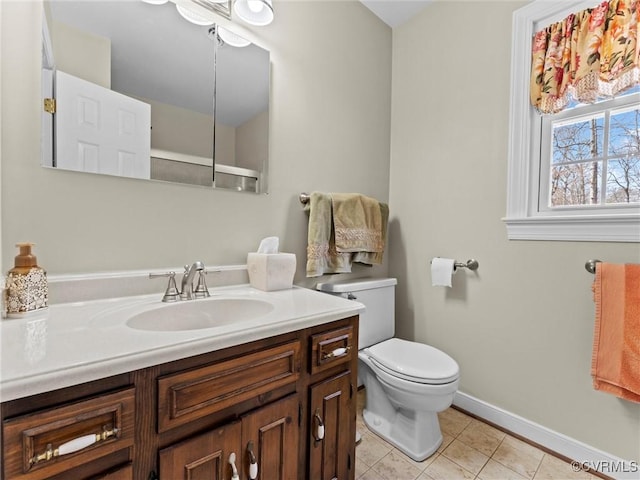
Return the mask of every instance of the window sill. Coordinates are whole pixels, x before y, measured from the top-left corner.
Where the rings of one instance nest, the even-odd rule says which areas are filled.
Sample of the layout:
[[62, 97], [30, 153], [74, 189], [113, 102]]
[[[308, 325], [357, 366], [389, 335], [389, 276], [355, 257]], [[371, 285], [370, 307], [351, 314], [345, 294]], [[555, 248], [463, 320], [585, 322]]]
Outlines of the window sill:
[[554, 241], [629, 242], [640, 243], [640, 214], [627, 214], [629, 215], [549, 216], [543, 216], [516, 218], [504, 218], [509, 240], [549, 240]]

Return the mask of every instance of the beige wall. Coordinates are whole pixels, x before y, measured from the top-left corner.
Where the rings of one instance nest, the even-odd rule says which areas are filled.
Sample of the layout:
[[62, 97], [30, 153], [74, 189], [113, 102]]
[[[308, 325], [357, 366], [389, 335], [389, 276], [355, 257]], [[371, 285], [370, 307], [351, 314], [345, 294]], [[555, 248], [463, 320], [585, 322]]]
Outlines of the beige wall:
[[233, 127], [217, 123], [215, 126], [215, 153], [214, 160], [219, 164], [236, 166], [237, 155], [236, 152], [236, 139], [237, 129]]
[[151, 148], [165, 150], [190, 155], [203, 157], [210, 160], [213, 158], [213, 120], [212, 116], [165, 103], [161, 103], [151, 99], [140, 97], [139, 99], [151, 106]]
[[[40, 46], [41, 4], [34, 2], [3, 2], [2, 34], [2, 201], [3, 266], [12, 265], [16, 241], [34, 241], [38, 261], [50, 274], [176, 267], [198, 259], [212, 266], [245, 263], [247, 251], [255, 251], [261, 238], [277, 234], [283, 251], [296, 252], [299, 263], [295, 283], [313, 285], [304, 278], [307, 218], [297, 197], [301, 191], [358, 191], [387, 201], [388, 195], [391, 70], [391, 31], [358, 2], [278, 2], [275, 22], [267, 27], [244, 30], [247, 37], [271, 51], [272, 70], [269, 195], [257, 195], [40, 168]], [[372, 270], [385, 275], [386, 265]]]
[[49, 29], [54, 57], [57, 68], [64, 72], [91, 82], [106, 88], [111, 88], [111, 43], [109, 39], [80, 30], [60, 22], [49, 21]]
[[[505, 213], [509, 99], [511, 16], [518, 2], [437, 2], [427, 7], [418, 17], [393, 31], [392, 144], [390, 182], [391, 225], [390, 230], [390, 274], [398, 277], [397, 332], [402, 336], [430, 343], [451, 354], [461, 365], [461, 391], [617, 456], [636, 461], [640, 459], [640, 406], [591, 389], [590, 370], [594, 312], [591, 289], [593, 278], [582, 266], [591, 257], [619, 263], [640, 261], [639, 244], [508, 241], [502, 218]], [[464, 260], [474, 257], [481, 263], [477, 275], [463, 270], [454, 276], [454, 289], [431, 288], [429, 260], [436, 255]]]
[[263, 171], [263, 166], [267, 160], [265, 153], [268, 151], [269, 113], [266, 111], [258, 114], [237, 128], [236, 155], [236, 165], [241, 167], [259, 171]]
[[216, 163], [240, 167], [255, 170], [259, 172], [266, 172], [265, 162], [268, 162], [269, 136], [269, 112], [265, 111], [258, 114], [241, 125], [237, 127], [216, 123], [215, 142], [215, 155]]

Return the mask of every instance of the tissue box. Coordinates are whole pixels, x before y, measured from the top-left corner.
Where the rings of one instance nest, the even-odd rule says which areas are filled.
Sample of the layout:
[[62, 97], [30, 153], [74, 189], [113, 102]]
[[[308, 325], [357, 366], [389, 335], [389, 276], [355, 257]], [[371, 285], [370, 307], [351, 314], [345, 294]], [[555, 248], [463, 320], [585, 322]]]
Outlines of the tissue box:
[[267, 254], [250, 252], [247, 258], [247, 266], [250, 283], [252, 287], [265, 291], [272, 291], [292, 288], [294, 275], [296, 268], [296, 258], [295, 254], [289, 253], [279, 253]]

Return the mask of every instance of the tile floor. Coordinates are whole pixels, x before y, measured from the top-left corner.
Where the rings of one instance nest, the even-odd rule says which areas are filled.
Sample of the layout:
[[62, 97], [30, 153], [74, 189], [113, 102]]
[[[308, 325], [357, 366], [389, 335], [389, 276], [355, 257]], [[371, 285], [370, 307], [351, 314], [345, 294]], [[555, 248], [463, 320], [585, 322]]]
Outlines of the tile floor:
[[368, 430], [362, 419], [362, 408], [364, 404], [364, 389], [358, 392], [358, 429], [362, 436], [362, 440], [356, 448], [356, 480], [443, 480], [466, 479], [489, 480], [557, 480], [590, 479], [594, 480], [598, 478], [586, 472], [573, 472], [571, 465], [526, 443], [452, 408], [438, 414], [444, 439], [443, 443], [436, 453], [422, 462], [416, 462], [399, 451]]

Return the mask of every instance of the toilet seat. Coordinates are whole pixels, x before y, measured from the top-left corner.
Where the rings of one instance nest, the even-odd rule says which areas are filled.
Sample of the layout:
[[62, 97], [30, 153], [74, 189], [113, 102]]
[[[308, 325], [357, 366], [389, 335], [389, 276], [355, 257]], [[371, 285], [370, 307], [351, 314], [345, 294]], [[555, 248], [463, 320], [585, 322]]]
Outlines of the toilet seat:
[[434, 347], [427, 345], [395, 338], [391, 338], [365, 349], [371, 360], [376, 366], [393, 376], [417, 383], [439, 385], [453, 382], [459, 378], [459, 366], [450, 356]]

